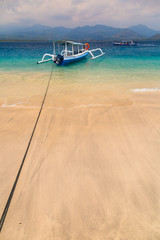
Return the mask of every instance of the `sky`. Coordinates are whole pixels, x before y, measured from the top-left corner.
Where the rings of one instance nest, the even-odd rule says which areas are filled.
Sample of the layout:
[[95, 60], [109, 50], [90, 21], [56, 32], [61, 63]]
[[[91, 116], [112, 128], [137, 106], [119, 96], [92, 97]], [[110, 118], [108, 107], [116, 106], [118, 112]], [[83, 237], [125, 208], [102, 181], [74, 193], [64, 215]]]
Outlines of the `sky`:
[[0, 26], [12, 25], [17, 26], [30, 26], [36, 24], [40, 24], [55, 27], [55, 26], [76, 27], [78, 26], [102, 24], [115, 27], [128, 27], [133, 25], [142, 24], [146, 25], [156, 30], [160, 30], [160, 0], [0, 0]]

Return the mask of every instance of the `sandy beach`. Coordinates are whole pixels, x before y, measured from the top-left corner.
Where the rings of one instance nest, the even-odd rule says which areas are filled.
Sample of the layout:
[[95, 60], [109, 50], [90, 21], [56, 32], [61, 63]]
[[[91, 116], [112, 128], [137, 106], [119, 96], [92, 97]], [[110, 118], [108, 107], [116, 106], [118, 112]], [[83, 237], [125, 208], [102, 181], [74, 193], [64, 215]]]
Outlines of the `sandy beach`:
[[[160, 151], [160, 92], [136, 92], [130, 91], [134, 86], [128, 86], [123, 87], [119, 84], [115, 90], [111, 83], [107, 85], [98, 84], [93, 87], [86, 86], [86, 90], [82, 90], [81, 85], [76, 89], [67, 84], [63, 86], [52, 81], [42, 113], [17, 186], [0, 236], [0, 240], [71, 240], [151, 240], [160, 240], [160, 165], [159, 161]], [[37, 89], [37, 97], [31, 98], [30, 102], [36, 102], [36, 108], [8, 107], [1, 108], [0, 129], [0, 144], [1, 148], [0, 169], [0, 214], [4, 207], [23, 156], [37, 116], [44, 87]], [[154, 86], [147, 84], [149, 88]], [[28, 105], [23, 103], [23, 107]]]

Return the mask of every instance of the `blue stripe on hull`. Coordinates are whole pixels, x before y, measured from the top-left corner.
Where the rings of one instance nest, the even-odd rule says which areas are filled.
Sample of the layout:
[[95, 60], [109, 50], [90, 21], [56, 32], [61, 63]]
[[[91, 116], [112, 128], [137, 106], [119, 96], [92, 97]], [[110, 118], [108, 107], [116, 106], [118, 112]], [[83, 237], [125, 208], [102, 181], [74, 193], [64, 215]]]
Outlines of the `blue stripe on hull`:
[[86, 57], [88, 54], [88, 52], [83, 55], [75, 58], [66, 59], [61, 62], [62, 63], [58, 65], [63, 66], [67, 64], [79, 61]]

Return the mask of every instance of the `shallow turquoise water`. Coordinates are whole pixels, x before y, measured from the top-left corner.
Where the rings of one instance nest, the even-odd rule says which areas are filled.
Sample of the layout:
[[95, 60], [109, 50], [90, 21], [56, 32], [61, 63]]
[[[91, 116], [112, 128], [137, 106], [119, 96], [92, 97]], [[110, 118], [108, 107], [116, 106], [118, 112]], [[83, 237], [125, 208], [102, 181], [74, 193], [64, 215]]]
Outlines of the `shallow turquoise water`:
[[[99, 43], [95, 44], [91, 43], [90, 46], [91, 49], [99, 47], [105, 52], [105, 55], [99, 58], [92, 60], [88, 55], [86, 59], [76, 63], [63, 66], [58, 66], [54, 64], [54, 68], [52, 78], [56, 84], [57, 94], [60, 94], [59, 91], [65, 92], [78, 91], [82, 92], [88, 90], [88, 95], [91, 88], [101, 91], [111, 85], [112, 90], [118, 88], [123, 88], [128, 90], [132, 89], [147, 88], [156, 88], [160, 89], [160, 44], [140, 44], [135, 47], [120, 47], [114, 46], [110, 43]], [[0, 72], [4, 74], [5, 72], [11, 74], [4, 78], [0, 76], [1, 89], [1, 94], [4, 98], [13, 95], [21, 96], [22, 95], [26, 95], [25, 90], [32, 92], [33, 96], [38, 95], [39, 88], [42, 93], [46, 83], [49, 78], [53, 64], [53, 62], [49, 62], [41, 64], [37, 64], [37, 61], [41, 60], [44, 53], [52, 53], [52, 42], [0, 42]], [[34, 76], [34, 74], [42, 74], [40, 75]], [[20, 74], [24, 72], [24, 76]], [[31, 88], [35, 88], [33, 92]], [[9, 88], [11, 92], [7, 92]]]
[[144, 92], [150, 92], [146, 100], [153, 102], [157, 96], [155, 93], [152, 97], [151, 92], [157, 93], [159, 96], [160, 90], [160, 44], [140, 44], [136, 47], [118, 47], [108, 43], [90, 44], [91, 49], [100, 47], [105, 52], [105, 56], [92, 60], [88, 55], [85, 60], [64, 66], [58, 66], [51, 62], [40, 64], [37, 63], [45, 53], [52, 53], [52, 42], [0, 42], [0, 106], [16, 106], [20, 103], [26, 106], [39, 106], [51, 74], [52, 66], [54, 67], [48, 94], [51, 98], [49, 105], [55, 104], [56, 106], [61, 107], [66, 104], [69, 106], [76, 106], [79, 104], [115, 104], [119, 98], [123, 98], [130, 99], [130, 95], [134, 93], [134, 97], [137, 93], [142, 96]]
[[[138, 70], [144, 70], [159, 71], [160, 67], [160, 44], [140, 44], [136, 47], [120, 47], [114, 46], [110, 43], [104, 44], [105, 43], [97, 44], [90, 44], [91, 49], [97, 47], [101, 47], [106, 54], [102, 57], [94, 60], [91, 60], [88, 56], [86, 60], [78, 63], [63, 67], [56, 67], [55, 71], [76, 71], [78, 68], [82, 71], [88, 71], [99, 72], [103, 71], [108, 72], [112, 71], [119, 72], [134, 72]], [[12, 71], [16, 70], [25, 71], [49, 71], [52, 65], [51, 62], [45, 64], [37, 65], [36, 62], [41, 59], [44, 53], [52, 53], [52, 42], [0, 42], [0, 71]]]

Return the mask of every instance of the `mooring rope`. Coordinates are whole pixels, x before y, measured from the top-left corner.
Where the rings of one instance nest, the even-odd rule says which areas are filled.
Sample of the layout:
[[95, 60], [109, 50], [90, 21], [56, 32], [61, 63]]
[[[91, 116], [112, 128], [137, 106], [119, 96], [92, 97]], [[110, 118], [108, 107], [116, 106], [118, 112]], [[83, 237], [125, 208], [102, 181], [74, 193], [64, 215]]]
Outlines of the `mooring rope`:
[[38, 122], [43, 108], [44, 104], [48, 91], [52, 75], [53, 71], [53, 69], [54, 65], [53, 64], [50, 75], [46, 89], [43, 99], [42, 104], [41, 102], [41, 107], [38, 114], [33, 130], [29, 141], [23, 158], [18, 172], [15, 180], [13, 185], [9, 196], [4, 209], [0, 220], [0, 232], [1, 232], [6, 216], [13, 197], [14, 192], [16, 188], [17, 183], [19, 179], [21, 171], [22, 171], [22, 168], [24, 164], [27, 154], [33, 138]]

